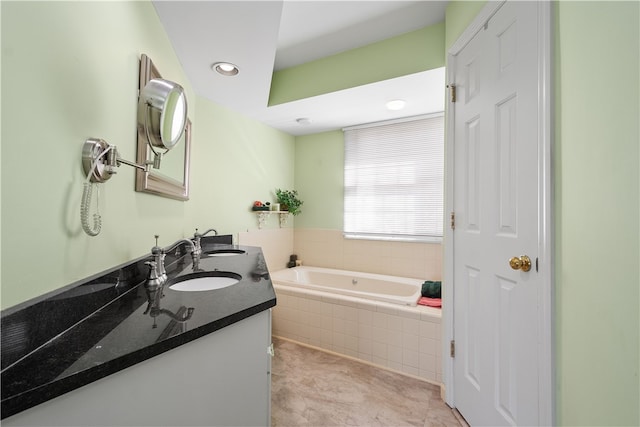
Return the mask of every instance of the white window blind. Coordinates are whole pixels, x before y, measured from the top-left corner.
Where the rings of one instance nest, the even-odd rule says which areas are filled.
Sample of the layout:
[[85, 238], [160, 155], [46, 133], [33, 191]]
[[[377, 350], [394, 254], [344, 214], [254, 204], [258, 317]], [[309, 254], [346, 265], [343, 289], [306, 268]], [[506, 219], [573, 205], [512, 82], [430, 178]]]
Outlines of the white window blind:
[[442, 113], [438, 115], [344, 129], [345, 143], [344, 197], [344, 237], [393, 240], [430, 241], [441, 239], [443, 232], [444, 119]]

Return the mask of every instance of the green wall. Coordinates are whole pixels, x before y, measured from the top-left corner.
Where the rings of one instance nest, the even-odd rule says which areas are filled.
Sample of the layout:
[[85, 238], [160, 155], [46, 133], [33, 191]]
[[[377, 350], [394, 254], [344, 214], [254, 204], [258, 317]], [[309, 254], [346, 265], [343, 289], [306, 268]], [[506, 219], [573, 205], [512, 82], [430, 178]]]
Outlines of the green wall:
[[[257, 228], [257, 217], [250, 209], [254, 200], [275, 202], [275, 188], [292, 188], [294, 184], [294, 137], [286, 134], [203, 99], [199, 99], [196, 118], [198, 125], [194, 134], [198, 142], [194, 147], [192, 155], [193, 176], [191, 190], [191, 199], [187, 204], [189, 222], [203, 228], [213, 226], [228, 233], [235, 233]], [[272, 226], [276, 223], [266, 222]]]
[[[444, 66], [445, 60], [445, 26], [442, 22], [434, 25], [360, 48], [351, 50], [274, 73], [271, 91], [270, 104], [276, 104], [366, 84]], [[343, 220], [343, 202], [344, 139], [342, 130], [337, 130], [318, 134], [297, 137], [295, 159], [295, 186], [304, 202], [304, 214], [296, 217], [295, 227], [342, 230]]]
[[334, 131], [298, 137], [296, 139], [295, 168], [295, 186], [304, 202], [302, 209], [304, 214], [297, 217], [295, 226], [301, 228], [312, 228], [342, 230], [343, 219], [344, 151], [343, 134], [341, 130]]
[[[194, 95], [150, 2], [1, 2], [2, 23], [1, 238], [2, 307], [8, 307], [147, 253], [157, 232], [165, 244], [192, 233], [194, 228], [214, 227], [227, 234], [255, 227], [255, 217], [247, 210], [254, 199], [269, 199], [274, 188], [295, 186], [305, 201], [304, 214], [296, 218], [296, 226], [338, 229], [342, 223], [342, 133], [336, 131], [294, 139]], [[555, 138], [556, 316], [557, 422], [562, 425], [639, 425], [639, 259], [640, 214], [638, 104], [639, 3], [635, 2], [563, 2], [555, 4]], [[86, 137], [101, 137], [118, 146], [124, 159], [135, 159], [135, 115], [139, 53], [149, 54], [164, 76], [186, 86], [193, 126], [192, 200], [182, 202], [134, 192], [134, 170], [126, 166], [101, 189], [102, 235], [91, 239], [80, 230], [79, 217], [82, 175], [79, 152]], [[478, 2], [453, 2], [446, 8], [446, 47], [450, 45], [481, 8]], [[323, 91], [321, 79], [308, 79], [295, 86]]]
[[556, 302], [558, 421], [564, 425], [639, 425], [640, 380], [639, 375], [639, 259], [639, 124], [639, 22], [640, 10], [638, 2], [561, 2], [556, 5], [555, 51], [556, 123], [555, 181], [556, 199]]
[[[1, 306], [6, 308], [145, 254], [154, 245], [153, 234], [160, 234], [160, 244], [169, 244], [179, 238], [192, 235], [194, 228], [216, 227], [221, 233], [235, 233], [257, 227], [256, 217], [249, 210], [252, 200], [270, 198], [275, 187], [293, 187], [294, 138], [213, 104], [195, 95], [183, 71], [151, 3], [147, 1], [113, 2], [4, 2], [0, 2], [2, 22], [2, 71], [1, 266]], [[80, 228], [79, 211], [83, 177], [81, 162], [82, 144], [87, 137], [98, 137], [118, 146], [122, 158], [135, 160], [138, 65], [140, 53], [149, 55], [165, 78], [174, 80], [185, 86], [189, 103], [189, 115], [193, 122], [191, 182], [191, 200], [182, 202], [134, 191], [134, 169], [123, 165], [110, 181], [100, 186], [100, 205], [103, 221], [102, 233], [96, 237], [87, 237]]]
[[[1, 288], [2, 266], [2, 243], [1, 245], [2, 237], [2, 200], [2, 174], [0, 170], [0, 288]], [[2, 146], [1, 142], [2, 128], [2, 121], [0, 116], [0, 165], [2, 165]], [[2, 67], [0, 67], [0, 101], [2, 98], [2, 83], [1, 85], [2, 77]], [[2, 21], [2, 8], [0, 4], [0, 25]], [[1, 307], [2, 300], [1, 297], [1, 289], [0, 290], [0, 309]], [[0, 113], [2, 108], [1, 101], [0, 103]], [[0, 35], [0, 42], [1, 40], [1, 33]]]
[[[639, 2], [559, 2], [554, 4], [555, 146], [554, 152], [555, 210], [555, 288], [557, 419], [558, 425], [639, 425], [639, 315], [639, 219], [639, 98]], [[453, 2], [446, 8], [447, 46], [451, 45], [480, 9], [475, 2]]]
[[486, 0], [481, 0], [477, 1], [450, 1], [447, 5], [446, 9], [445, 32], [445, 45], [448, 49], [469, 25], [471, 23], [478, 13], [486, 4]]
[[437, 68], [444, 66], [445, 57], [444, 52], [445, 28], [443, 22], [392, 38], [300, 65], [275, 72], [272, 80], [269, 105], [274, 105], [350, 88]]

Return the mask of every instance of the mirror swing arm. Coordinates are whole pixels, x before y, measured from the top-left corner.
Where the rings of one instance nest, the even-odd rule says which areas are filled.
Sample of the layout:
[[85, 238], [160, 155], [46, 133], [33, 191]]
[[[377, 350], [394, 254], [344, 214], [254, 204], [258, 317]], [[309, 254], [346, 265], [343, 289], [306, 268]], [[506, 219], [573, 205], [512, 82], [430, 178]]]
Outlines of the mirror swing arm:
[[116, 146], [108, 143], [102, 139], [94, 138], [89, 138], [84, 142], [83, 153], [83, 167], [86, 174], [90, 174], [90, 181], [93, 183], [102, 183], [107, 181], [113, 175], [117, 173], [117, 169], [122, 163], [142, 170], [148, 174], [150, 163], [141, 165], [124, 159], [120, 157]]

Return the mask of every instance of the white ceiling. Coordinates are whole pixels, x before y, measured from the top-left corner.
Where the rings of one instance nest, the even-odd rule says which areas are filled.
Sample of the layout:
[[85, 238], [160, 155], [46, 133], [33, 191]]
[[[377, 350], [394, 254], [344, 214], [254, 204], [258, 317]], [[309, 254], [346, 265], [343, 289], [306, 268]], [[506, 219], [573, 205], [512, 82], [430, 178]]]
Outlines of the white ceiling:
[[[319, 1], [304, 0], [266, 1], [176, 1], [154, 0], [154, 6], [191, 83], [198, 95], [293, 135], [310, 134], [357, 124], [440, 111], [444, 109], [444, 69], [433, 70], [269, 107], [268, 102], [271, 79], [274, 69], [286, 68], [379, 41], [443, 21], [446, 1], [399, 1], [395, 0]], [[229, 61], [239, 66], [241, 72], [235, 77], [225, 77], [211, 71], [211, 64], [218, 61]], [[384, 102], [399, 98], [408, 102], [406, 108], [396, 112], [386, 111]], [[301, 117], [309, 118], [311, 123], [303, 126], [295, 121]]]

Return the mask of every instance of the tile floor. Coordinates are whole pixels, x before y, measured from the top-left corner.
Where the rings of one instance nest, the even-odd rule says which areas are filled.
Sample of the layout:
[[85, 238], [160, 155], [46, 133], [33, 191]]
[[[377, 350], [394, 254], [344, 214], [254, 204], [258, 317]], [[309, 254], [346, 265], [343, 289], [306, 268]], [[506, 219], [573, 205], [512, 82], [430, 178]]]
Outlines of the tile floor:
[[272, 361], [272, 423], [273, 427], [299, 426], [461, 426], [453, 411], [441, 400], [439, 387], [422, 381], [345, 358], [274, 337], [275, 355]]

